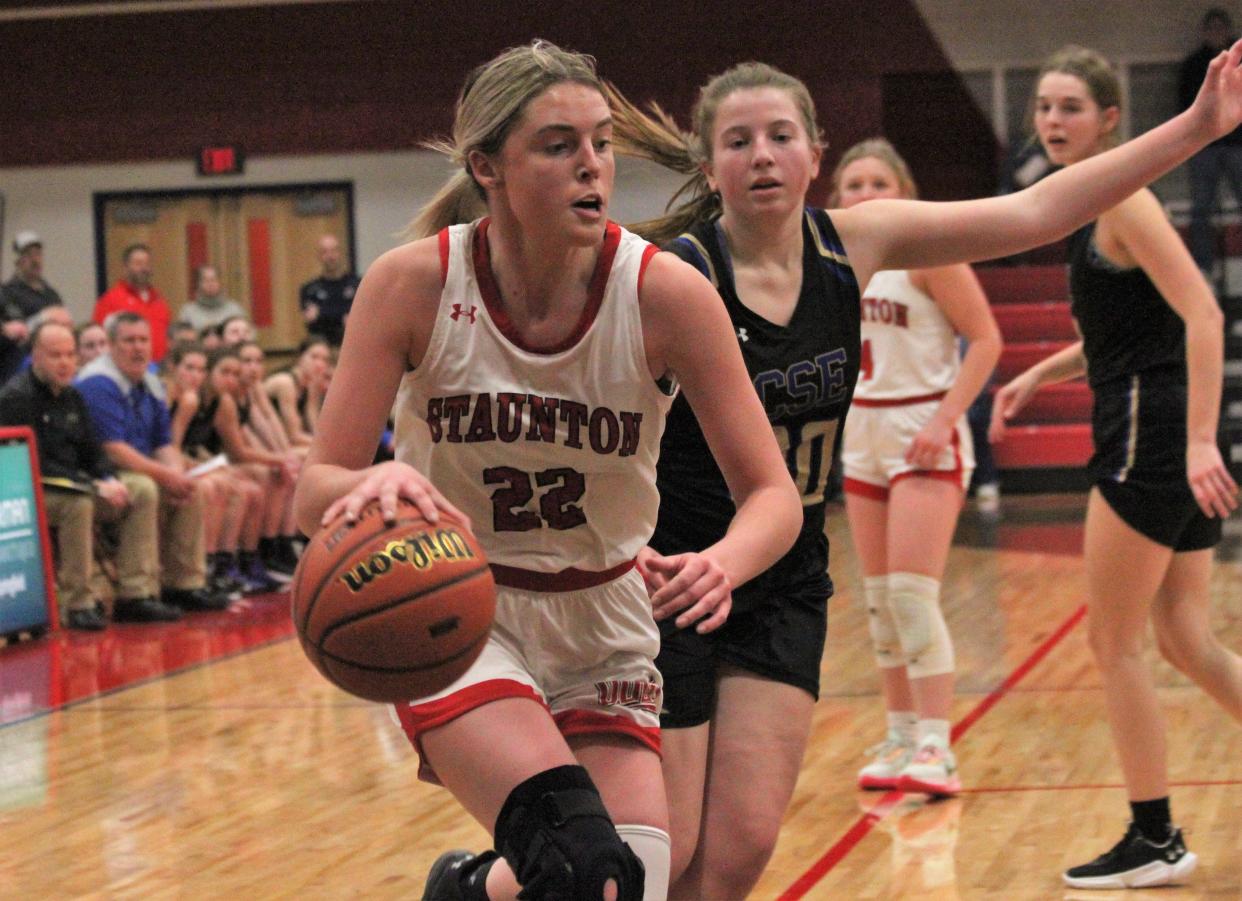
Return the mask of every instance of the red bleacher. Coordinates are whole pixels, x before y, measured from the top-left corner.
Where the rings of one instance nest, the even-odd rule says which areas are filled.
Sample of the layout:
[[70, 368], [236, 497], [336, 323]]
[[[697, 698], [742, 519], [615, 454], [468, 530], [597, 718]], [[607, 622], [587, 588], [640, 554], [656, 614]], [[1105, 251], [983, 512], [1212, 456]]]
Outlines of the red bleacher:
[[[1069, 310], [1067, 274], [1065, 264], [1004, 266], [977, 269], [1006, 344], [994, 378], [997, 385], [1003, 384], [1018, 373], [1072, 342], [1076, 337]], [[1014, 421], [1004, 441], [993, 448], [1000, 470], [1083, 467], [1093, 451], [1090, 430], [1091, 394], [1083, 380], [1043, 388]]]

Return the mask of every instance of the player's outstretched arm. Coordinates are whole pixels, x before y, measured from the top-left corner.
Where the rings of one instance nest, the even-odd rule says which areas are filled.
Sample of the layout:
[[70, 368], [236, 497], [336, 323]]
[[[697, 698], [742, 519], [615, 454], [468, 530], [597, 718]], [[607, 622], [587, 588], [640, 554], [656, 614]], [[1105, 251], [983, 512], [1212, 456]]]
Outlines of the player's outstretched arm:
[[1242, 40], [1212, 61], [1197, 99], [1188, 110], [1123, 145], [1069, 166], [1020, 192], [999, 197], [950, 203], [936, 203], [881, 199], [831, 214], [862, 285], [880, 269], [918, 268], [1006, 256], [1059, 239], [1119, 203], [1149, 183], [1179, 165], [1203, 147], [1237, 127], [1242, 120]]
[[669, 253], [661, 253], [651, 261], [641, 290], [645, 343], [653, 374], [673, 373], [686, 394], [735, 501], [738, 510], [724, 539], [698, 553], [664, 557], [644, 555], [644, 568], [664, 581], [652, 597], [657, 619], [680, 612], [676, 623], [685, 626], [706, 616], [697, 628], [703, 633], [719, 626], [727, 617], [731, 587], [747, 581], [777, 561], [791, 546], [803, 521], [800, 501], [757, 395], [745, 369], [733, 329], [717, 293], [698, 272]]
[[438, 252], [435, 237], [398, 247], [375, 262], [359, 286], [339, 361], [294, 498], [299, 527], [308, 535], [339, 514], [355, 517], [368, 502], [378, 498], [385, 519], [394, 519], [399, 496], [414, 502], [428, 521], [437, 522], [440, 509], [467, 521], [422, 475], [405, 463], [393, 462], [370, 466], [401, 378], [407, 367], [421, 360], [429, 338], [440, 293]]

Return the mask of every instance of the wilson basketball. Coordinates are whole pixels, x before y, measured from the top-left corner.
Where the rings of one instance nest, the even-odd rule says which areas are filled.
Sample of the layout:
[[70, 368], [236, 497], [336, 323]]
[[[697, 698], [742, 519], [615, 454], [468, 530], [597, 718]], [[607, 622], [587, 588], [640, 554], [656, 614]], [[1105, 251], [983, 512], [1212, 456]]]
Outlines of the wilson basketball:
[[377, 702], [408, 701], [441, 691], [466, 671], [486, 644], [495, 609], [495, 587], [489, 566], [475, 538], [466, 527], [442, 514], [439, 524], [429, 524], [412, 503], [400, 501], [395, 522], [386, 525], [375, 502], [366, 507], [352, 526], [342, 518], [320, 529], [309, 542], [295, 574], [292, 590], [292, 615], [304, 652], [328, 680], [354, 695]]

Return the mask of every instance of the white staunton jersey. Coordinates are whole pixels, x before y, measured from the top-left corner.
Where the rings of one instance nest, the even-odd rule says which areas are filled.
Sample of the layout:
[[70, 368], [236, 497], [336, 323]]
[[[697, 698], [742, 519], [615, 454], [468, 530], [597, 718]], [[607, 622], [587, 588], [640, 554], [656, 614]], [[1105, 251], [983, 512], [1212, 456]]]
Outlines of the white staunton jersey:
[[526, 345], [505, 314], [490, 266], [486, 236], [488, 220], [448, 228], [439, 235], [444, 288], [427, 350], [419, 366], [403, 378], [396, 409], [397, 457], [426, 474], [442, 493], [472, 519], [474, 531], [491, 562], [548, 574], [570, 568], [599, 572], [631, 560], [647, 542], [655, 526], [659, 500], [655, 484], [655, 467], [670, 396], [653, 381], [646, 359], [638, 301], [639, 279], [656, 248], [612, 223], [608, 225], [584, 313], [575, 331], [556, 348], [535, 350]]
[[953, 327], [933, 299], [914, 285], [906, 270], [886, 270], [875, 273], [862, 295], [862, 348], [859, 378], [854, 396], [856, 400], [894, 400], [936, 394], [950, 390], [961, 368], [957, 337]]

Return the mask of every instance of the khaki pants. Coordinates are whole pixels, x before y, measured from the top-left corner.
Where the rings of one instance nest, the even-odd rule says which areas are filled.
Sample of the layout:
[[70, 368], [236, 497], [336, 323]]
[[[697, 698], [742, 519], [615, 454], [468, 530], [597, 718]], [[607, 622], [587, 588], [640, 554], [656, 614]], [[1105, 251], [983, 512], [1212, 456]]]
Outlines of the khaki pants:
[[204, 495], [197, 489], [191, 499], [183, 504], [173, 504], [165, 493], [159, 492], [159, 559], [161, 566], [161, 584], [167, 588], [188, 590], [206, 587], [206, 556], [204, 536]]
[[94, 529], [96, 520], [116, 524], [118, 551], [116, 559], [118, 580], [117, 595], [123, 599], [135, 599], [158, 594], [159, 576], [156, 535], [157, 495], [154, 483], [148, 478], [128, 473], [122, 475], [122, 480], [130, 494], [130, 503], [122, 510], [95, 496], [54, 489], [45, 490], [44, 498], [49, 524], [57, 529], [57, 591], [62, 610], [91, 608], [97, 599], [91, 585], [94, 560]]
[[90, 608], [96, 599], [91, 587], [94, 522], [114, 523], [119, 541], [116, 556], [118, 598], [124, 600], [158, 596], [161, 585], [178, 589], [201, 588], [205, 583], [205, 555], [203, 537], [203, 498], [197, 492], [191, 501], [179, 506], [171, 504], [149, 476], [127, 471], [118, 475], [130, 495], [130, 503], [122, 510], [95, 496], [54, 489], [45, 490], [45, 504], [49, 525], [57, 529], [57, 593], [63, 610]]

